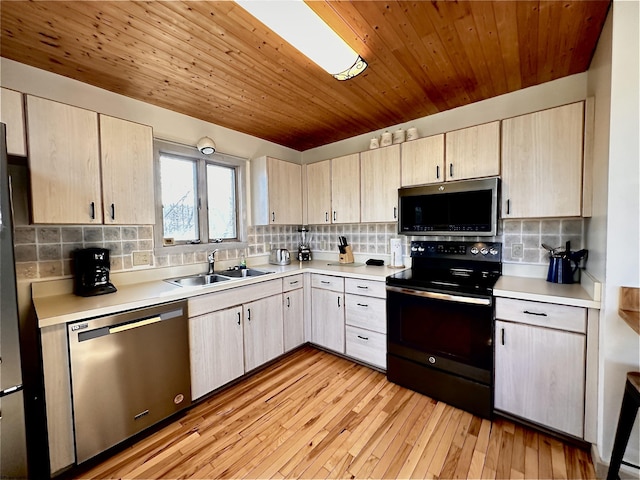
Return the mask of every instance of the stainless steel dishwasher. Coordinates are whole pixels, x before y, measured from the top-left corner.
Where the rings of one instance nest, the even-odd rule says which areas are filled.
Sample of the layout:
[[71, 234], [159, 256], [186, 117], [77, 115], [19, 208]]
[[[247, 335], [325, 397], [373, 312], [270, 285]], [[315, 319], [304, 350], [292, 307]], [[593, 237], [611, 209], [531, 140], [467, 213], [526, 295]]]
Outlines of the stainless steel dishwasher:
[[81, 463], [191, 404], [187, 307], [186, 300], [68, 324], [75, 437], [76, 461]]

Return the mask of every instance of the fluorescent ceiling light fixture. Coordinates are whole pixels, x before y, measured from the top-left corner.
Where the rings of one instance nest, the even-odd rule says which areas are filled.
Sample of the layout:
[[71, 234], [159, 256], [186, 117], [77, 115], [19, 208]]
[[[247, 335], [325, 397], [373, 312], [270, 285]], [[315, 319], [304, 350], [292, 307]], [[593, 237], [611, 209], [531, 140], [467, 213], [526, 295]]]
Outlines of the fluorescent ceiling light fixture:
[[252, 15], [325, 70], [339, 80], [346, 80], [357, 75], [366, 69], [367, 63], [341, 38], [302, 0], [235, 0], [238, 4]]

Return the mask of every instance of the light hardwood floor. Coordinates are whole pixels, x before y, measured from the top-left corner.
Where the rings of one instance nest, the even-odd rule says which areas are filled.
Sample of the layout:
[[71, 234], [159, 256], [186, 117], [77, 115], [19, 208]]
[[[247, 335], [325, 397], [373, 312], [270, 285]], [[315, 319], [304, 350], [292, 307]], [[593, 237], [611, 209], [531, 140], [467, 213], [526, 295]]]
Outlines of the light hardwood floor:
[[555, 439], [501, 419], [491, 422], [391, 383], [379, 372], [310, 347], [304, 347], [265, 370], [202, 403], [174, 422], [82, 474], [77, 478], [201, 478], [488, 478], [513, 479], [522, 478], [563, 479], [596, 478], [589, 454]]

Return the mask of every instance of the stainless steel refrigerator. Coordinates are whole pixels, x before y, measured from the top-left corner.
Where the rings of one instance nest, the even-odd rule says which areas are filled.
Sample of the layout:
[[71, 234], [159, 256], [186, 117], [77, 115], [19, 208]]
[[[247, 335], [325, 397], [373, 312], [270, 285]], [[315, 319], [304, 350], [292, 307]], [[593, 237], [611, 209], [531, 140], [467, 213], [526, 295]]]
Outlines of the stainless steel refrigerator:
[[6, 126], [0, 122], [0, 315], [0, 477], [14, 479], [27, 478], [27, 455], [25, 421], [25, 408], [20, 350], [20, 342], [13, 240], [13, 231], [6, 145]]

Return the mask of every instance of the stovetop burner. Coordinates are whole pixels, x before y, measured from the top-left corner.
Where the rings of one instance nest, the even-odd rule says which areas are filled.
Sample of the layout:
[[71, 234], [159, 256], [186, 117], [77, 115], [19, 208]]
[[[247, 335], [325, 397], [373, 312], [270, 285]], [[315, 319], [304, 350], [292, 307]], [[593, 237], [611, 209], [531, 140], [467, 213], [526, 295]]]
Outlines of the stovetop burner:
[[387, 285], [444, 292], [452, 292], [473, 295], [491, 295], [495, 284], [502, 273], [501, 255], [502, 251], [502, 243], [412, 241], [411, 246], [412, 268], [387, 277]]

